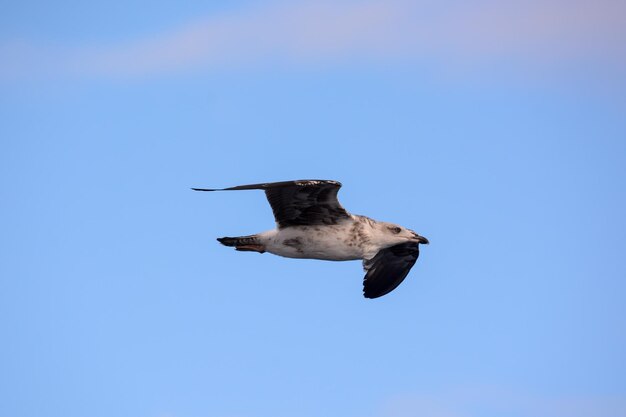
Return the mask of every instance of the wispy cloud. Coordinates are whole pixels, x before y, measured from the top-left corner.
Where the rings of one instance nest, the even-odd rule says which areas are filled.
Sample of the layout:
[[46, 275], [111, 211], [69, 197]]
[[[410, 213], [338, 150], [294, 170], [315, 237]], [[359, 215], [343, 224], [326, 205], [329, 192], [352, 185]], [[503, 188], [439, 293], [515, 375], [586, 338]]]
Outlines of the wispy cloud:
[[626, 69], [626, 3], [619, 0], [560, 0], [493, 2], [488, 1], [446, 2], [388, 0], [384, 1], [328, 1], [275, 3], [253, 6], [199, 19], [164, 33], [110, 45], [92, 44], [77, 46], [40, 43], [33, 40], [0, 42], [0, 75], [4, 78], [24, 75], [51, 74], [70, 76], [137, 76], [234, 69], [255, 69], [266, 66], [298, 67], [343, 65], [351, 63], [385, 65], [413, 63], [453, 68], [482, 66], [500, 63], [538, 68], [569, 65], [605, 66], [618, 70]]

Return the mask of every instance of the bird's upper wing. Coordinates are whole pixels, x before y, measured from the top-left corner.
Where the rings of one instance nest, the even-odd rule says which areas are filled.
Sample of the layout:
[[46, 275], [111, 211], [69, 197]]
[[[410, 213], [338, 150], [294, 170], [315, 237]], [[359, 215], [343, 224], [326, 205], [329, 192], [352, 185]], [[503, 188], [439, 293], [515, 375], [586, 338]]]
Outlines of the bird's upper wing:
[[373, 258], [363, 261], [363, 266], [366, 273], [363, 283], [364, 287], [363, 291], [366, 298], [375, 298], [380, 297], [394, 290], [405, 278], [416, 261], [419, 255], [419, 251], [418, 244], [410, 242], [393, 246], [379, 251]]
[[349, 213], [338, 202], [337, 195], [341, 182], [326, 180], [297, 180], [291, 181], [244, 185], [222, 189], [193, 189], [199, 191], [244, 190], [260, 189], [265, 191], [268, 200], [272, 208], [275, 219], [279, 228], [302, 225], [332, 225], [350, 217]]

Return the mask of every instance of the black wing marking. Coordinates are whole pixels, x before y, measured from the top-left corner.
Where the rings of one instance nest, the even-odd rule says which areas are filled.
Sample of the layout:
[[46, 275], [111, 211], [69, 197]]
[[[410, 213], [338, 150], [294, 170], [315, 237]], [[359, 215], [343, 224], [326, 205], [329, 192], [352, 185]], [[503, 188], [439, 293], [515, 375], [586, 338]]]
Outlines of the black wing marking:
[[338, 203], [337, 194], [342, 183], [329, 180], [297, 180], [280, 182], [244, 185], [222, 189], [204, 189], [192, 188], [197, 191], [250, 190], [257, 189], [264, 190], [267, 198], [272, 208], [275, 219], [279, 228], [308, 225], [332, 225], [350, 217], [349, 213]]
[[375, 298], [380, 297], [394, 290], [406, 277], [418, 258], [419, 254], [418, 243], [409, 242], [390, 247], [380, 251], [371, 259], [363, 261], [363, 266], [366, 273], [363, 283], [364, 287], [363, 291], [366, 298]]

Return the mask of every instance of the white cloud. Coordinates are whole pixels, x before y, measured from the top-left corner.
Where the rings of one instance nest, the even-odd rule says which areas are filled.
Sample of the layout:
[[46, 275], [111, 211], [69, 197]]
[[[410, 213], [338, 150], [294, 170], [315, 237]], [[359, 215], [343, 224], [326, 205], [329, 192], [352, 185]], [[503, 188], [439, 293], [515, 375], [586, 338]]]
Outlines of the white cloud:
[[620, 70], [626, 68], [626, 24], [626, 3], [618, 0], [559, 0], [492, 2], [488, 1], [442, 2], [395, 0], [364, 1], [308, 1], [266, 4], [203, 18], [163, 33], [110, 45], [91, 44], [79, 46], [40, 44], [34, 41], [0, 42], [0, 76], [5, 77], [44, 73], [71, 76], [139, 76], [198, 71], [241, 69], [246, 70], [267, 66], [300, 67], [352, 64], [396, 65], [409, 62], [453, 68], [489, 65], [494, 62], [540, 68], [560, 65], [583, 64], [614, 67]]

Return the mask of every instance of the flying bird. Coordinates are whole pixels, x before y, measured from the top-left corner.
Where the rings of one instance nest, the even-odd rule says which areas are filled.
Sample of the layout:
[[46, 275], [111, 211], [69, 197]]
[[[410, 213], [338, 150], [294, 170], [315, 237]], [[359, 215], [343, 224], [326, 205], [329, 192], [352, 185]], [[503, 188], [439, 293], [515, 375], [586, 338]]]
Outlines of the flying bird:
[[290, 181], [244, 185], [221, 189], [191, 188], [198, 191], [264, 190], [274, 215], [277, 227], [271, 230], [247, 236], [217, 238], [220, 243], [240, 251], [266, 252], [285, 257], [340, 261], [353, 260], [363, 260], [363, 267], [366, 273], [363, 283], [363, 293], [366, 298], [378, 298], [394, 290], [405, 278], [419, 257], [419, 244], [428, 244], [429, 240], [411, 230], [395, 224], [377, 221], [365, 216], [351, 214], [342, 207], [336, 196], [342, 183], [330, 180], [296, 180]]

